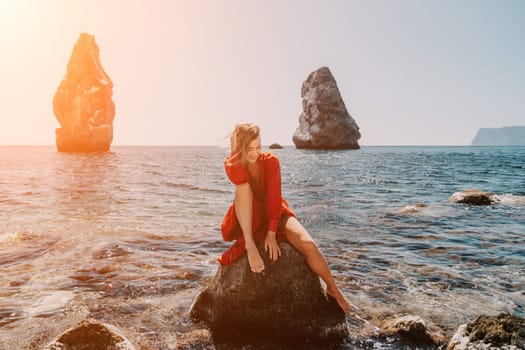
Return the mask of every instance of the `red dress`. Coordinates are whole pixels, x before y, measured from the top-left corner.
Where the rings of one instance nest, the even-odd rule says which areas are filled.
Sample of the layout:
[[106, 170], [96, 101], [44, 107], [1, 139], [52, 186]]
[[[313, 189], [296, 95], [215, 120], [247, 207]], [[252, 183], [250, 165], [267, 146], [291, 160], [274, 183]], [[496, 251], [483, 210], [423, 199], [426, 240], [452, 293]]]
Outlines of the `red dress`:
[[[238, 185], [249, 182], [254, 197], [253, 204], [253, 208], [252, 227], [255, 244], [257, 245], [263, 241], [268, 231], [272, 231], [276, 232], [276, 238], [278, 242], [286, 240], [286, 236], [284, 228], [279, 226], [280, 218], [290, 216], [296, 217], [294, 213], [288, 206], [288, 203], [281, 197], [281, 177], [279, 160], [273, 153], [263, 152], [259, 154], [258, 162], [260, 173], [260, 177], [259, 182], [252, 178], [239, 161], [239, 154], [231, 156], [226, 159], [224, 164], [226, 172], [230, 180], [233, 184]], [[223, 253], [219, 259], [221, 265], [229, 265], [245, 253], [245, 241], [235, 213], [234, 203], [232, 203], [229, 208], [222, 222], [221, 226], [222, 236], [225, 241], [237, 240], [228, 250]]]

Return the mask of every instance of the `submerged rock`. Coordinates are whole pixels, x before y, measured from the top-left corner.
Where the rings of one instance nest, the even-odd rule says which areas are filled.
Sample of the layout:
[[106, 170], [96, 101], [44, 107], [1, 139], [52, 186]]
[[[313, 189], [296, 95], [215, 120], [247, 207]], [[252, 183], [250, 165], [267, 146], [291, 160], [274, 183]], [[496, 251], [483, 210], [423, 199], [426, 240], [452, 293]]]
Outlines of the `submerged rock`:
[[505, 313], [495, 316], [488, 316], [484, 315], [480, 316], [475, 320], [459, 327], [447, 346], [447, 350], [488, 349], [525, 349], [525, 319]]
[[327, 297], [321, 286], [319, 277], [310, 270], [301, 254], [287, 243], [281, 243], [280, 247], [282, 254], [276, 262], [271, 262], [267, 254], [260, 249], [266, 268], [261, 274], [251, 273], [246, 254], [231, 265], [220, 266], [213, 280], [196, 298], [190, 310], [190, 316], [195, 320], [204, 321], [214, 334], [215, 339], [250, 342], [258, 339], [263, 342], [268, 341], [297, 342], [301, 343], [308, 342], [337, 343], [348, 337], [348, 329], [344, 314], [334, 299]]
[[102, 67], [99, 56], [99, 49], [93, 36], [86, 33], [81, 33], [79, 38], [75, 45], [67, 67], [67, 71], [56, 92], [53, 101], [54, 113], [62, 128], [56, 128], [56, 143], [58, 151], [67, 152], [85, 152], [108, 151], [113, 139], [113, 128], [112, 124], [115, 114], [115, 107], [112, 97], [112, 89], [113, 85], [111, 80]]
[[405, 215], [416, 213], [421, 211], [428, 206], [426, 204], [418, 203], [417, 203], [413, 205], [407, 205], [400, 209], [396, 214]]
[[449, 199], [451, 201], [457, 203], [462, 203], [476, 205], [490, 205], [495, 201], [493, 193], [488, 192], [484, 192], [477, 189], [471, 189], [467, 190], [453, 193]]
[[92, 320], [83, 320], [75, 327], [64, 332], [44, 348], [44, 350], [80, 349], [85, 350], [113, 349], [120, 350], [134, 350], [133, 346], [123, 335], [119, 334], [115, 327], [110, 325]]
[[316, 149], [360, 149], [358, 141], [361, 136], [359, 129], [355, 121], [348, 112], [341, 96], [335, 80], [328, 67], [323, 67], [311, 73], [303, 84], [301, 91], [302, 103], [303, 111], [299, 118], [299, 125], [293, 136], [293, 141], [297, 148]]

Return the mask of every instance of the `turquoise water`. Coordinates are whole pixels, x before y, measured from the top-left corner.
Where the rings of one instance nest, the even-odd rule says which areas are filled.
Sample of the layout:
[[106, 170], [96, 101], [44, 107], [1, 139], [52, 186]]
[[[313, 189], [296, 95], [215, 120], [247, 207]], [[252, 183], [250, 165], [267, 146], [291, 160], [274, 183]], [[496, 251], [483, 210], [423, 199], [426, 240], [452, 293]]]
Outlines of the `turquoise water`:
[[[233, 196], [234, 189], [225, 176], [222, 164], [227, 150], [214, 147], [114, 147], [108, 154], [64, 154], [55, 152], [55, 147], [0, 147], [0, 299], [0, 349], [36, 348], [83, 318], [92, 317], [118, 326], [138, 348], [169, 349], [192, 327], [185, 316], [192, 300], [217, 269], [216, 257], [229, 246], [220, 240], [220, 222]], [[291, 147], [273, 151], [281, 160], [284, 196], [323, 251], [343, 292], [358, 308], [355, 313], [376, 325], [386, 315], [408, 312], [433, 322], [450, 335], [459, 325], [481, 314], [496, 314], [503, 311], [525, 317], [525, 147], [365, 147], [361, 150], [328, 152], [300, 150]], [[485, 208], [451, 203], [448, 199], [453, 192], [476, 187], [500, 195], [501, 202]], [[363, 331], [364, 347], [396, 348]], [[424, 204], [415, 210], [410, 210], [415, 204]]]

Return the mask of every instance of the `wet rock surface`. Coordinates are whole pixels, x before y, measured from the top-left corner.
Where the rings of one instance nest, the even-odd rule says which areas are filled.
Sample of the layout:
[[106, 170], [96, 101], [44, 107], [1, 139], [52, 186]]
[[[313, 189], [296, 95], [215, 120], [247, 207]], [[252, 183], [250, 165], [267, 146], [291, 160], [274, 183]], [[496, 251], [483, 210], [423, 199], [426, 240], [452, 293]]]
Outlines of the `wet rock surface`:
[[447, 350], [488, 349], [525, 349], [525, 319], [509, 314], [503, 313], [496, 316], [489, 316], [483, 315], [465, 325], [460, 326], [447, 346]]
[[92, 320], [83, 320], [74, 328], [66, 331], [44, 348], [44, 350], [99, 350], [103, 349], [126, 350], [131, 350], [135, 349], [131, 343], [112, 326]]
[[412, 315], [403, 315], [401, 316], [391, 317], [384, 320], [382, 327], [386, 334], [393, 335], [399, 338], [401, 341], [414, 346], [438, 346], [444, 343], [445, 341], [444, 335], [440, 332], [436, 326], [418, 316]]
[[260, 249], [266, 268], [261, 274], [251, 272], [246, 255], [230, 265], [220, 267], [211, 283], [197, 296], [190, 310], [190, 315], [194, 321], [203, 321], [212, 331], [216, 340], [220, 343], [224, 341], [230, 344], [273, 341], [283, 344], [289, 342], [301, 344], [307, 342], [328, 344], [342, 342], [349, 334], [344, 314], [335, 301], [326, 295], [321, 286], [319, 278], [308, 267], [302, 255], [287, 243], [281, 243], [281, 257], [275, 262], [271, 262], [265, 252]]
[[449, 199], [451, 201], [457, 203], [462, 203], [474, 205], [489, 205], [494, 203], [494, 197], [493, 193], [483, 191], [476, 189], [468, 189], [470, 190], [461, 191], [453, 193]]

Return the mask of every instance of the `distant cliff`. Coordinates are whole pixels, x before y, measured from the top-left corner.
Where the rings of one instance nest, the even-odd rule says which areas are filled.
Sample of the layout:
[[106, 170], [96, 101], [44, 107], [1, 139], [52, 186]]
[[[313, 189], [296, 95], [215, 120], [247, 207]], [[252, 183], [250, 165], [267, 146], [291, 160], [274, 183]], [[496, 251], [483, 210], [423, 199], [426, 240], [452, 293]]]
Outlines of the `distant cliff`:
[[483, 128], [479, 129], [476, 135], [471, 143], [472, 146], [525, 146], [525, 126], [510, 126], [512, 127], [492, 128]]

